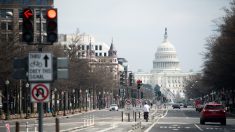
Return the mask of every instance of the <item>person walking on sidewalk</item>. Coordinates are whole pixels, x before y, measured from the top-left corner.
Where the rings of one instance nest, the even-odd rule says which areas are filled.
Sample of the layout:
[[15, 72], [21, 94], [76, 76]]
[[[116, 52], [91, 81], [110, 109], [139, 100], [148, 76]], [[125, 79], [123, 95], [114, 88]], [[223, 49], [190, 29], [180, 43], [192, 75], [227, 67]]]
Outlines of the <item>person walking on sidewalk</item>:
[[146, 122], [148, 121], [149, 111], [150, 111], [150, 107], [146, 101], [145, 104], [143, 108], [144, 116], [144, 120], [145, 118]]

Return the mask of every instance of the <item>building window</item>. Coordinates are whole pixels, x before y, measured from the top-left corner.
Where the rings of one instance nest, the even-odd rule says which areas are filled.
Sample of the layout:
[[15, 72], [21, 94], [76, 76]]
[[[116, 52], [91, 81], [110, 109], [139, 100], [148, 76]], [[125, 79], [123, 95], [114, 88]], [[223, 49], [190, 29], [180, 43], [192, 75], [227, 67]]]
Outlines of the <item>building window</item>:
[[36, 23], [36, 31], [39, 32], [40, 32], [40, 23]]
[[13, 30], [13, 23], [11, 22], [2, 22], [1, 25], [1, 29], [6, 31], [7, 30]]
[[98, 45], [95, 45], [95, 50], [98, 50]]
[[82, 50], [85, 50], [85, 46], [83, 44], [82, 46]]
[[99, 50], [102, 50], [102, 45], [100, 45], [99, 48]]
[[1, 9], [0, 12], [1, 18], [3, 18], [12, 19], [13, 17], [13, 10], [11, 9]]
[[89, 45], [85, 46], [88, 48], [85, 49], [89, 50]]
[[19, 9], [19, 18], [21, 18], [22, 20], [23, 16], [23, 9]]
[[98, 56], [98, 53], [95, 53], [95, 56]]
[[104, 56], [107, 56], [107, 53], [104, 53]]
[[99, 56], [102, 56], [102, 53], [99, 53]]

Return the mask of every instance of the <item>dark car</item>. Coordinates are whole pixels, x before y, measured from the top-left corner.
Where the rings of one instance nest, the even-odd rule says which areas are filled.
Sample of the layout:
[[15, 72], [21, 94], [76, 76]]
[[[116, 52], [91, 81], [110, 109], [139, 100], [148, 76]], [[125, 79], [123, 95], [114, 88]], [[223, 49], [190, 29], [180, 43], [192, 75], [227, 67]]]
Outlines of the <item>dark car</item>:
[[172, 105], [173, 109], [177, 108], [180, 109], [180, 104], [176, 103]]
[[209, 103], [205, 105], [200, 114], [200, 124], [205, 124], [205, 122], [220, 122], [222, 126], [223, 125], [226, 125], [226, 111], [223, 105], [218, 103]]

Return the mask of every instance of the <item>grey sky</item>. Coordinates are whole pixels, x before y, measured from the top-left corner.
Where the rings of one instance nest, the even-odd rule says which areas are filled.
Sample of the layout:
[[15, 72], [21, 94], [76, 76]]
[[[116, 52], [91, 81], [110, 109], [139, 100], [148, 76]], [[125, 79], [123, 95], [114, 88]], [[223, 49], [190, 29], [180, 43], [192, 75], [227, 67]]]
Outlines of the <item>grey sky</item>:
[[164, 28], [168, 27], [168, 39], [175, 47], [181, 63], [181, 67], [183, 71], [188, 71], [192, 69], [195, 71], [199, 71], [203, 62], [201, 53], [205, 50], [204, 49], [207, 37], [216, 32], [217, 27], [213, 21], [217, 20], [225, 15], [222, 7], [229, 7], [230, 0], [55, 0], [55, 7], [58, 8], [59, 16], [59, 33], [74, 33], [78, 27], [81, 31], [93, 35], [97, 41], [110, 44], [112, 38], [114, 38], [114, 45], [118, 52], [118, 57], [123, 57], [128, 60], [131, 70], [135, 71], [142, 68], [145, 72], [149, 72], [152, 68], [152, 62], [157, 48], [163, 40]]

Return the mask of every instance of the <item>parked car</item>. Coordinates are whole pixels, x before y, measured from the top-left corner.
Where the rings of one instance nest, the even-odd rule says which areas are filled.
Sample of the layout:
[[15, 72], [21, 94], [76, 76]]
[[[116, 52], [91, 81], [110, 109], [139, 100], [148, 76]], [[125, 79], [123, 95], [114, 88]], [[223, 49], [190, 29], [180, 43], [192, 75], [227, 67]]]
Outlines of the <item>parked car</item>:
[[177, 108], [180, 109], [180, 104], [176, 103], [172, 105], [173, 109]]
[[226, 111], [223, 105], [221, 104], [212, 102], [212, 103], [205, 104], [205, 105], [200, 114], [200, 124], [205, 124], [205, 122], [220, 122], [222, 126], [223, 125], [226, 125]]
[[117, 104], [111, 104], [109, 110], [110, 111], [118, 111], [118, 107]]

